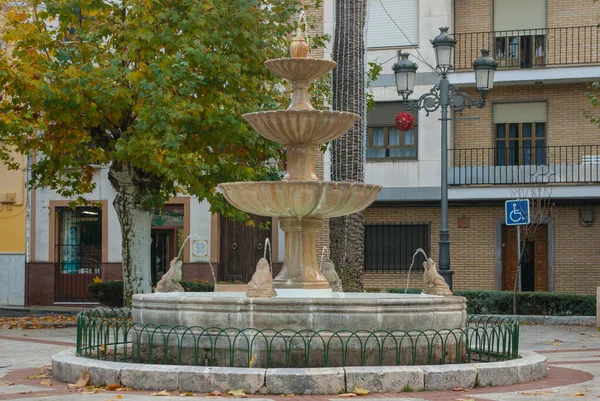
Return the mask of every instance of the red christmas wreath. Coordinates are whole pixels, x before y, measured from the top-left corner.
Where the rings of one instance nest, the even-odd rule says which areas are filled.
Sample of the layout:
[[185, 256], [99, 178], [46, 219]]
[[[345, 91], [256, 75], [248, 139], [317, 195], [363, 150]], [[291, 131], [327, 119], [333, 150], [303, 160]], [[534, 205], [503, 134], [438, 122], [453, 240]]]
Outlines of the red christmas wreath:
[[411, 130], [414, 126], [414, 117], [409, 113], [405, 112], [402, 112], [398, 113], [395, 119], [395, 123], [397, 128], [402, 131], [407, 131]]

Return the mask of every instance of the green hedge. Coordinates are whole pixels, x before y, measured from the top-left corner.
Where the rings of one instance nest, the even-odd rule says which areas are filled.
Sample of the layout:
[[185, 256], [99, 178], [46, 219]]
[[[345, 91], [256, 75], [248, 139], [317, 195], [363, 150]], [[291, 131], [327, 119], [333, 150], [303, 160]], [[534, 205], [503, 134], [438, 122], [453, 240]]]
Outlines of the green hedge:
[[[88, 289], [90, 295], [103, 305], [110, 307], [123, 307], [123, 281], [108, 281], [100, 283], [93, 283], [89, 284]], [[214, 284], [207, 282], [180, 282], [186, 292], [214, 292]]]
[[[542, 292], [517, 292], [517, 310], [519, 315], [545, 315], [568, 316], [596, 316], [596, 297], [591, 295], [582, 295]], [[468, 314], [490, 314], [513, 315], [513, 291], [495, 291], [465, 290], [463, 291], [454, 291], [454, 295], [466, 297]], [[392, 288], [387, 291], [394, 293], [404, 293], [404, 288]], [[422, 290], [409, 289], [407, 293], [420, 293]]]

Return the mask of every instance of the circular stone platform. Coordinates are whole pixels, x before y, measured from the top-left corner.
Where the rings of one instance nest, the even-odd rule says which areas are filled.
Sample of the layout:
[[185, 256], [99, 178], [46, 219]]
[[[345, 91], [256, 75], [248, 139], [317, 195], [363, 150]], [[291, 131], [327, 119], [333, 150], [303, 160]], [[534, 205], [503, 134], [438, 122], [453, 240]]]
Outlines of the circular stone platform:
[[336, 331], [361, 329], [370, 331], [383, 330], [436, 330], [465, 327], [467, 316], [465, 297], [446, 297], [418, 294], [335, 293], [329, 298], [247, 298], [244, 293], [224, 293], [169, 293], [137, 294], [133, 296], [132, 315], [133, 320], [142, 324], [169, 325], [173, 327], [180, 325], [186, 326], [255, 328], [259, 329], [324, 330]]
[[174, 390], [204, 393], [242, 389], [249, 394], [337, 394], [351, 391], [356, 384], [372, 392], [391, 392], [433, 390], [449, 390], [457, 387], [472, 388], [477, 385], [486, 386], [506, 385], [538, 380], [546, 376], [546, 358], [530, 351], [522, 351], [520, 359], [501, 362], [419, 366], [357, 367], [283, 369], [272, 369], [153, 365], [102, 361], [75, 356], [72, 351], [64, 351], [52, 357], [53, 376], [61, 381], [75, 383], [81, 376], [83, 371], [90, 371], [90, 384], [99, 385], [118, 383], [125, 387], [149, 390]]

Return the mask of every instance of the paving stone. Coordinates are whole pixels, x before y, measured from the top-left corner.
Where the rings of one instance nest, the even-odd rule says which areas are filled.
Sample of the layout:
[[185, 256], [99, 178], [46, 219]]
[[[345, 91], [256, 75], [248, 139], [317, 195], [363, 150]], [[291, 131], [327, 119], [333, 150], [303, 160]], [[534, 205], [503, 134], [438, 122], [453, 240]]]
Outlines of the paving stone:
[[419, 391], [424, 389], [424, 372], [420, 367], [410, 366], [393, 366], [391, 367], [348, 367], [344, 368], [346, 375], [347, 390], [350, 391], [357, 385], [372, 392], [401, 392], [404, 390]]
[[97, 385], [104, 385], [120, 382], [120, 371], [127, 365], [123, 363], [107, 361], [101, 361], [75, 356], [72, 351], [65, 351], [52, 356], [53, 376], [62, 381], [70, 383], [75, 383], [82, 375], [83, 371], [90, 371], [90, 384]]
[[246, 393], [253, 394], [257, 393], [265, 383], [266, 369], [252, 368], [237, 368], [215, 367], [209, 367], [206, 374], [209, 378], [210, 391], [216, 390], [223, 391], [243, 389]]
[[180, 367], [179, 376], [179, 391], [191, 392], [208, 393], [213, 391], [208, 374], [208, 367], [186, 366]]
[[457, 387], [466, 388], [473, 388], [477, 377], [477, 369], [470, 365], [442, 365], [438, 366], [422, 366], [425, 376], [425, 390], [446, 390], [453, 389]]
[[136, 389], [159, 390], [178, 390], [179, 384], [179, 366], [162, 365], [127, 364], [129, 365], [121, 370], [121, 382], [124, 386]]
[[541, 355], [531, 351], [522, 351], [521, 354], [522, 358], [518, 360], [522, 363], [519, 366], [519, 382], [532, 381], [541, 379], [547, 375], [547, 358]]
[[336, 394], [346, 391], [345, 384], [345, 373], [343, 368], [299, 368], [297, 369], [268, 369], [266, 373], [266, 386], [269, 394], [280, 394], [284, 393], [303, 394]]
[[492, 386], [508, 385], [518, 383], [518, 379], [519, 365], [518, 365], [512, 361], [507, 361], [503, 362], [477, 363], [471, 365], [477, 369], [477, 378], [479, 385], [483, 387]]

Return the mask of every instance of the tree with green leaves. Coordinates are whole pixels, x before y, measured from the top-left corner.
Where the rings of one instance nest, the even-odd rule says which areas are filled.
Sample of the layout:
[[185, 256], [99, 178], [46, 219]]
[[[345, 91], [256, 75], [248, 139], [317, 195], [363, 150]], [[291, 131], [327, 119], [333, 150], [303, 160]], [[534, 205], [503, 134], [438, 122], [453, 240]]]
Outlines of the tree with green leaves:
[[203, 0], [80, 0], [32, 1], [24, 2], [2, 2], [4, 23], [1, 34], [8, 51], [0, 57], [0, 159], [17, 169], [10, 151], [35, 155], [31, 170], [31, 187], [48, 187], [75, 202], [86, 202], [85, 196], [94, 189], [92, 164], [109, 164], [109, 178], [116, 191], [114, 205], [121, 225], [124, 290], [125, 303], [130, 304], [133, 293], [150, 292], [150, 241], [151, 211], [162, 206], [169, 197], [183, 192], [210, 202], [212, 211], [243, 218], [244, 214], [229, 207], [215, 188], [219, 182], [261, 179], [265, 174], [266, 160], [277, 159], [281, 148], [257, 135], [240, 116], [247, 112], [278, 108], [286, 95], [278, 81], [263, 65], [264, 59], [283, 57], [287, 54], [287, 42], [301, 5], [299, 0]]

